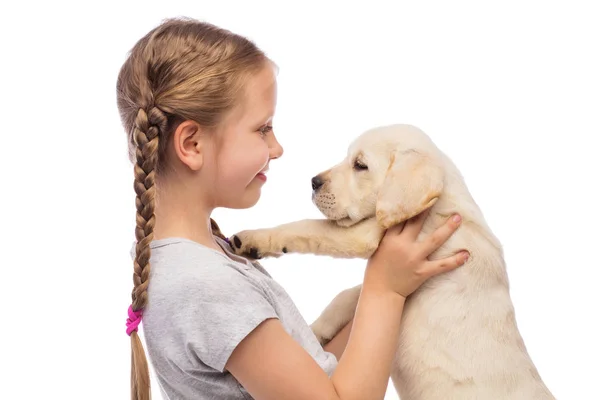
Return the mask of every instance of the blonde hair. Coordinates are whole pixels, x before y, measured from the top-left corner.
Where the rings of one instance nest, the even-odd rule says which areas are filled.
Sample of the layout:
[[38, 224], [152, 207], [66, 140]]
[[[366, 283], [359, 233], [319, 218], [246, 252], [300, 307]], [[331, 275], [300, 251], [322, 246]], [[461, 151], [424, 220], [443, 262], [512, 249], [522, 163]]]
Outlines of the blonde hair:
[[[167, 19], [148, 33], [135, 44], [120, 71], [117, 82], [117, 103], [122, 123], [128, 135], [129, 156], [134, 166], [134, 186], [136, 194], [136, 242], [133, 277], [132, 306], [133, 312], [141, 312], [147, 304], [147, 291], [150, 273], [150, 244], [152, 240], [155, 221], [155, 177], [163, 173], [165, 169], [167, 144], [177, 126], [185, 120], [192, 120], [210, 130], [216, 129], [239, 102], [247, 78], [261, 70], [269, 61], [265, 54], [250, 40], [214, 25], [187, 18]], [[136, 329], [131, 334], [131, 400], [150, 400], [150, 378], [144, 349]], [[212, 233], [223, 238], [215, 222], [211, 219]]]

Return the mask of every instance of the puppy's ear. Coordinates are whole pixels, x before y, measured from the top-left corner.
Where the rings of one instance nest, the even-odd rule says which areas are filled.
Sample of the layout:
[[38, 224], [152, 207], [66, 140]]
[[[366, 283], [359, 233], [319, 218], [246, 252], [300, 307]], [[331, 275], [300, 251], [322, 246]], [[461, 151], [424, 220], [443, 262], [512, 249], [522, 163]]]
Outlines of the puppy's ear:
[[393, 154], [376, 203], [376, 217], [380, 226], [385, 229], [404, 221], [420, 213], [434, 204], [442, 193], [444, 177], [442, 168], [434, 163], [431, 159], [415, 151], [397, 152]]

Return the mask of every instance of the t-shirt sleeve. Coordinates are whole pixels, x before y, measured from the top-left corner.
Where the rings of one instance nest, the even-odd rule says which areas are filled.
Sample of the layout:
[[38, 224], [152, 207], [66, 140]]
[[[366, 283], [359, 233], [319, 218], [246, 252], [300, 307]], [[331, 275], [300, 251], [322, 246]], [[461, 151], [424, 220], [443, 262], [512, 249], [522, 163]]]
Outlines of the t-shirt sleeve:
[[184, 330], [189, 347], [203, 363], [219, 371], [223, 372], [230, 355], [239, 343], [262, 322], [271, 318], [278, 317], [268, 297], [267, 293], [261, 286], [259, 282], [252, 279], [233, 267], [226, 265], [219, 265], [210, 269], [210, 274], [205, 271], [198, 276], [199, 281], [193, 286], [195, 294], [188, 301], [189, 309], [187, 319], [189, 325]]

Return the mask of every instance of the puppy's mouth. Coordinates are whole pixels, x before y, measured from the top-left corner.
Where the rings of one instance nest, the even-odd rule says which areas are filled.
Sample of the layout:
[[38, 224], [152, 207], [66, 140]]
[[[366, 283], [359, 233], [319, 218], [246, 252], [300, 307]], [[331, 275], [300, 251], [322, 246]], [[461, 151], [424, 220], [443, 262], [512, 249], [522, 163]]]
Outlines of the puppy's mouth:
[[312, 196], [312, 200], [315, 205], [319, 210], [327, 219], [335, 221], [341, 220], [348, 217], [348, 213], [344, 211], [337, 209], [336, 198], [334, 194], [330, 193], [324, 193], [320, 191], [318, 192], [313, 192]]
[[322, 214], [329, 220], [334, 222], [341, 227], [350, 227], [375, 215], [367, 215], [363, 216], [353, 215], [346, 209], [339, 209], [336, 200], [335, 195], [328, 193], [314, 193], [313, 191], [312, 198], [313, 202]]

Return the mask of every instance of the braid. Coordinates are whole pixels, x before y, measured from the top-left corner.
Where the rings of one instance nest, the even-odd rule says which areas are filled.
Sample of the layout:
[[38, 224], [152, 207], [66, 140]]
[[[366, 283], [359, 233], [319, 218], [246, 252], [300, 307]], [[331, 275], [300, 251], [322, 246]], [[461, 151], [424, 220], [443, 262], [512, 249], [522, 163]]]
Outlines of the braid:
[[163, 112], [154, 106], [148, 114], [140, 107], [136, 118], [134, 130], [134, 139], [137, 146], [136, 151], [136, 162], [134, 166], [134, 187], [136, 194], [136, 228], [135, 233], [137, 242], [133, 276], [134, 286], [132, 293], [132, 307], [134, 311], [142, 310], [148, 301], [146, 293], [150, 269], [149, 265], [150, 253], [150, 242], [152, 241], [155, 222], [154, 212], [155, 208], [155, 170], [157, 166], [159, 138], [159, 131], [166, 129], [167, 119]]
[[[141, 312], [147, 303], [147, 290], [149, 282], [150, 268], [150, 244], [153, 238], [153, 233], [155, 222], [155, 171], [157, 167], [160, 132], [164, 132], [167, 127], [167, 117], [158, 107], [152, 107], [148, 113], [142, 107], [138, 110], [133, 131], [133, 136], [136, 146], [136, 161], [134, 167], [134, 187], [136, 194], [136, 243], [133, 278], [134, 286], [132, 293], [132, 312]], [[136, 329], [131, 334], [132, 347], [131, 394], [133, 400], [148, 400], [150, 396], [150, 380], [147, 362], [142, 344]]]
[[211, 230], [213, 235], [218, 237], [226, 241], [228, 241], [228, 240], [222, 233], [219, 227], [215, 221], [211, 218], [210, 220], [211, 226]]

